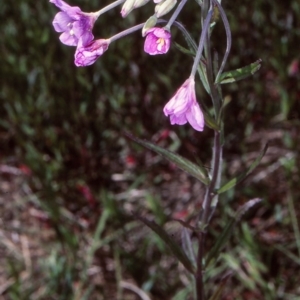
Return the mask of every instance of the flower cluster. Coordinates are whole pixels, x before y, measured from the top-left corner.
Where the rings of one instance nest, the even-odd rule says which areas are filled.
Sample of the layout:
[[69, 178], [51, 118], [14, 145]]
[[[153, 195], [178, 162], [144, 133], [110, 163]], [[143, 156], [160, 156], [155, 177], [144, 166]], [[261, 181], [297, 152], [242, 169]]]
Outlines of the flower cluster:
[[[60, 40], [63, 44], [76, 47], [75, 56], [75, 66], [82, 67], [92, 65], [108, 48], [111, 42], [142, 28], [142, 34], [145, 38], [144, 51], [151, 55], [165, 54], [169, 51], [171, 43], [171, 37], [170, 28], [183, 6], [181, 3], [167, 24], [164, 28], [155, 27], [158, 18], [172, 10], [178, 0], [153, 0], [156, 5], [155, 10], [155, 14], [151, 17], [145, 23], [126, 30], [108, 39], [98, 39], [94, 40], [94, 36], [92, 32], [95, 22], [101, 14], [124, 2], [121, 12], [122, 17], [126, 17], [132, 10], [147, 3], [150, 0], [118, 0], [97, 12], [88, 13], [84, 12], [77, 6], [73, 7], [61, 0], [48, 0], [61, 10], [56, 14], [53, 21], [54, 30], [61, 33]], [[170, 117], [171, 124], [183, 125], [189, 122], [192, 127], [198, 131], [202, 131], [204, 127], [204, 117], [196, 98], [194, 76], [191, 76], [181, 87], [166, 105], [164, 108], [164, 114]]]
[[[62, 10], [56, 14], [53, 21], [53, 24], [55, 31], [60, 32], [60, 41], [65, 45], [77, 47], [75, 54], [75, 66], [87, 66], [92, 64], [107, 50], [110, 43], [110, 39], [101, 39], [95, 40], [92, 31], [95, 22], [99, 16], [101, 11], [93, 13], [87, 13], [82, 11], [79, 7], [75, 6], [73, 7], [61, 0], [48, 0]], [[153, 27], [148, 29], [145, 33], [146, 36], [144, 49], [146, 53], [152, 55], [163, 54], [167, 53], [170, 47], [171, 35], [169, 31], [162, 28]], [[121, 11], [121, 15], [124, 17], [133, 9], [145, 4], [150, 0], [130, 0], [126, 0]], [[112, 8], [115, 5], [111, 5]]]
[[99, 15], [98, 13], [83, 13], [79, 7], [73, 7], [61, 0], [50, 0], [50, 2], [55, 4], [61, 11], [57, 13], [53, 21], [54, 29], [58, 32], [63, 32], [60, 36], [60, 41], [64, 44], [77, 47], [75, 54], [75, 66], [87, 66], [93, 64], [97, 59], [100, 56], [107, 50], [110, 41], [102, 40], [94, 40], [94, 37], [92, 33], [93, 26]]

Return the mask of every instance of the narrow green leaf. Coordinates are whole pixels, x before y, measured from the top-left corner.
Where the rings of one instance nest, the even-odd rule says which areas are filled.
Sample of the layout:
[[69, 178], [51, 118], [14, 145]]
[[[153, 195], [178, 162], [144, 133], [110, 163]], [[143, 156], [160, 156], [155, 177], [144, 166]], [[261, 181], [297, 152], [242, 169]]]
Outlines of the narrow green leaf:
[[92, 243], [86, 254], [86, 260], [85, 258], [86, 263], [86, 267], [87, 269], [91, 266], [95, 251], [97, 250], [99, 243], [101, 243], [102, 239], [102, 234], [105, 228], [107, 220], [109, 219], [110, 213], [108, 209], [104, 209], [104, 210], [100, 218], [99, 218], [95, 233], [94, 234], [92, 241]]
[[181, 156], [175, 153], [160, 147], [152, 143], [145, 141], [142, 140], [135, 137], [130, 134], [126, 133], [127, 136], [134, 141], [147, 148], [161, 155], [166, 158], [173, 163], [178, 167], [199, 180], [206, 185], [208, 185], [209, 181], [208, 175], [206, 170], [204, 167], [195, 164]]
[[230, 273], [229, 275], [228, 275], [224, 278], [222, 279], [220, 284], [219, 286], [214, 293], [209, 299], [210, 300], [217, 300], [221, 299], [222, 293], [224, 289], [226, 283], [228, 279], [231, 275]]
[[140, 216], [135, 215], [136, 218], [142, 222], [151, 229], [168, 245], [172, 252], [177, 258], [185, 267], [187, 270], [193, 274], [195, 273], [195, 268], [185, 253], [182, 249], [168, 234], [163, 228], [156, 223], [157, 222], [147, 220], [147, 219]]
[[251, 64], [241, 68], [222, 73], [217, 82], [218, 83], [223, 84], [235, 82], [243, 79], [252, 75], [258, 71], [260, 69], [262, 61], [260, 58], [259, 60], [258, 60]]
[[195, 56], [195, 51], [193, 50], [191, 50], [193, 48], [190, 48], [190, 50], [188, 49], [175, 42], [174, 43], [175, 47], [180, 51], [185, 54], [189, 55], [193, 57]]
[[300, 266], [300, 258], [296, 255], [287, 249], [286, 248], [285, 246], [279, 245], [274, 245], [274, 248], [280, 251], [292, 260], [292, 261]]
[[240, 207], [236, 213], [227, 224], [222, 232], [219, 236], [213, 247], [210, 250], [205, 261], [205, 265], [208, 266], [210, 262], [213, 258], [216, 258], [228, 240], [233, 231], [233, 229], [236, 224], [247, 211], [255, 205], [261, 201], [261, 199], [257, 198], [250, 200], [242, 206]]
[[207, 259], [205, 261], [205, 265], [208, 266], [210, 262], [213, 258], [216, 258], [219, 253], [222, 249], [225, 244], [228, 240], [233, 230], [233, 228], [236, 223], [236, 222], [235, 218], [232, 218], [227, 224], [223, 231], [219, 236], [216, 242], [213, 247], [210, 250], [208, 253]]
[[172, 298], [172, 300], [176, 300], [189, 299], [189, 297], [188, 297], [191, 293], [191, 285], [188, 285], [188, 286], [178, 291]]
[[210, 94], [210, 88], [208, 83], [206, 67], [205, 63], [200, 60], [199, 67], [197, 69], [199, 75], [202, 83], [207, 93]]
[[211, 129], [219, 131], [220, 129], [220, 128], [217, 124], [215, 120], [208, 114], [210, 113], [203, 112], [205, 120], [206, 127], [207, 126], [211, 128]]
[[260, 162], [262, 158], [265, 154], [267, 150], [268, 146], [268, 144], [266, 144], [264, 148], [260, 154], [256, 159], [245, 172], [236, 177], [235, 177], [225, 184], [219, 189], [217, 191], [218, 194], [220, 194], [230, 189], [239, 183], [247, 177], [257, 166]]

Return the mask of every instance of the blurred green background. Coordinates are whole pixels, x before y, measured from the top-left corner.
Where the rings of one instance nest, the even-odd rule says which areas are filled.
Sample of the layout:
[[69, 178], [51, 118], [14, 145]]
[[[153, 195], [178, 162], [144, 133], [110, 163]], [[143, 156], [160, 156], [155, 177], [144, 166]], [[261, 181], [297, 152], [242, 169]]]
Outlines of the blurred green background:
[[[188, 77], [192, 64], [192, 59], [178, 52], [174, 45], [167, 55], [150, 57], [143, 52], [143, 39], [139, 32], [110, 45], [109, 49], [92, 67], [76, 68], [73, 63], [75, 48], [61, 44], [51, 24], [58, 9], [47, 1], [18, 0], [0, 2], [1, 33], [0, 56], [1, 99], [0, 140], [0, 296], [4, 299], [149, 299], [190, 299], [190, 281], [182, 266], [177, 263], [166, 246], [157, 236], [131, 217], [132, 212], [153, 218], [162, 225], [180, 242], [181, 227], [169, 220], [173, 217], [183, 217], [199, 207], [203, 192], [203, 186], [158, 156], [143, 149], [127, 139], [123, 133], [127, 131], [179, 153], [196, 162], [198, 157], [208, 167], [211, 155], [212, 132], [208, 127], [200, 134], [188, 126], [171, 126], [161, 110], [176, 90]], [[224, 1], [224, 6], [232, 29], [233, 45], [226, 70], [244, 66], [260, 58], [263, 62], [261, 70], [251, 78], [224, 86], [223, 93], [231, 103], [227, 106], [225, 123], [224, 170], [223, 182], [240, 172], [256, 158], [265, 143], [269, 142], [269, 149], [261, 164], [247, 180], [222, 196], [210, 229], [207, 251], [236, 209], [248, 200], [258, 197], [264, 200], [248, 214], [235, 230], [221, 256], [207, 272], [207, 290], [209, 295], [222, 277], [231, 271], [232, 275], [225, 289], [223, 299], [300, 299], [299, 167], [300, 95], [299, 74], [300, 1], [245, 0], [241, 3]], [[121, 19], [119, 7], [100, 17], [94, 28], [95, 38], [107, 38], [120, 31], [146, 20], [153, 12], [153, 2]], [[200, 11], [196, 3], [190, 1], [179, 18], [197, 41], [200, 33]], [[223, 26], [219, 21], [213, 35], [213, 47], [222, 58], [226, 41]], [[95, 11], [110, 3], [109, 1], [75, 0], [69, 5], [78, 5], [85, 11]], [[199, 83], [196, 94], [210, 107], [209, 97]], [[172, 33], [174, 41], [186, 46], [181, 33], [174, 28]]]

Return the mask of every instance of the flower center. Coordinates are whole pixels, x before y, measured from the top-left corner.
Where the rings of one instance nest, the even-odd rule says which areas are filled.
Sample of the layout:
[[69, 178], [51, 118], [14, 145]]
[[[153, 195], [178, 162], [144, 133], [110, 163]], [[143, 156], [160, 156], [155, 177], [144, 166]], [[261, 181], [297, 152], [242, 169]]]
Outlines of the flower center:
[[156, 42], [157, 44], [157, 48], [160, 52], [165, 44], [165, 40], [163, 38], [159, 38]]
[[74, 23], [70, 22], [67, 24], [67, 27], [71, 28], [70, 29], [69, 33], [72, 37], [74, 35], [73, 24]]

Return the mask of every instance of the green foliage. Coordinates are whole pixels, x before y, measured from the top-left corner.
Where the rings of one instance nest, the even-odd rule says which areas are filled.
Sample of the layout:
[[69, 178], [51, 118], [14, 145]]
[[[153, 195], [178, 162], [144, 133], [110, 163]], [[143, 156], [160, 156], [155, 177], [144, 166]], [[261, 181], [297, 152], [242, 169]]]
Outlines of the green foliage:
[[245, 213], [255, 205], [261, 201], [260, 199], [252, 199], [237, 210], [236, 214], [232, 217], [216, 240], [214, 246], [211, 248], [205, 261], [206, 266], [208, 266], [212, 259], [217, 259], [222, 249], [227, 243], [234, 231], [235, 227]]
[[256, 62], [250, 64], [250, 65], [240, 68], [222, 73], [217, 83], [218, 83], [222, 84], [235, 82], [246, 78], [252, 75], [253, 75], [260, 69], [262, 61], [261, 60], [257, 60]]
[[172, 252], [175, 256], [185, 267], [189, 272], [194, 273], [195, 271], [194, 267], [189, 259], [181, 248], [167, 233], [163, 228], [163, 227], [159, 225], [153, 221], [150, 221], [146, 219], [139, 216], [136, 216], [137, 220], [138, 219], [151, 229], [168, 245]]
[[[200, 153], [204, 166], [208, 164], [211, 131], [208, 127], [201, 135], [186, 127], [172, 127], [161, 111], [163, 106], [188, 75], [193, 60], [185, 54], [175, 52], [175, 40], [183, 52], [194, 53], [184, 48], [187, 44], [178, 29], [173, 30], [173, 46], [169, 54], [163, 57], [148, 57], [143, 52], [143, 40], [138, 33], [113, 45], [95, 65], [87, 68], [75, 68], [73, 62], [74, 48], [61, 45], [51, 23], [57, 9], [47, 1], [17, 0], [12, 3], [0, 1], [1, 57], [0, 124], [1, 163], [17, 167], [26, 163], [32, 175], [17, 177], [21, 182], [16, 189], [6, 193], [7, 186], [14, 187], [15, 176], [1, 173], [1, 276], [2, 296], [6, 299], [94, 299], [115, 299], [110, 294], [119, 282], [126, 280], [145, 291], [154, 299], [186, 299], [191, 296], [190, 277], [171, 259], [169, 249], [139, 222], [130, 217], [132, 212], [154, 214], [157, 223], [162, 224], [172, 215], [170, 211], [183, 212], [200, 208], [191, 206], [190, 199], [200, 201], [202, 191], [193, 178], [185, 177], [161, 160], [125, 139], [121, 133], [125, 130], [146, 139], [163, 148], [169, 148], [171, 134], [180, 136], [175, 150], [182, 157], [194, 159]], [[269, 139], [270, 148], [261, 164], [236, 189], [222, 193], [218, 202], [223, 214], [211, 224], [206, 248], [213, 249], [220, 231], [232, 222], [232, 211], [254, 197], [264, 198], [263, 203], [246, 218], [240, 230], [233, 231], [226, 248], [220, 243], [217, 251], [227, 250], [206, 275], [216, 280], [207, 284], [211, 296], [216, 292], [225, 273], [230, 269], [232, 275], [224, 288], [224, 294], [234, 299], [299, 299], [298, 279], [299, 265], [299, 144], [300, 109], [299, 94], [299, 32], [300, 6], [298, 1], [246, 1], [237, 5], [234, 1], [223, 2], [232, 30], [233, 42], [227, 70], [235, 70], [260, 58], [264, 62], [259, 72], [246, 80], [224, 86], [224, 97], [231, 100], [226, 107], [224, 128], [229, 137], [225, 142], [226, 165], [223, 182], [230, 182], [234, 173], [238, 174], [260, 155], [256, 150]], [[95, 36], [105, 38], [149, 17], [149, 7], [145, 7], [131, 13], [127, 19], [120, 18], [118, 8], [106, 15], [101, 16], [94, 29]], [[192, 39], [198, 42], [199, 14], [194, 14], [199, 4], [192, 2], [180, 21], [191, 30]], [[222, 57], [225, 45], [224, 32], [220, 20], [215, 24], [213, 46], [217, 56]], [[70, 5], [79, 5], [85, 12], [99, 9], [99, 1], [73, 1]], [[208, 108], [207, 86], [203, 88], [197, 81], [197, 96]], [[179, 245], [181, 227], [171, 228], [171, 236]], [[88, 186], [95, 199], [88, 198], [78, 190], [80, 186]], [[129, 166], [125, 158], [134, 156], [136, 167]], [[29, 252], [22, 242], [24, 236], [29, 240]], [[179, 200], [178, 190], [187, 192], [187, 196]], [[168, 137], [162, 138], [164, 130], [171, 132]], [[124, 296], [131, 291], [123, 289]], [[217, 128], [212, 121], [210, 127]], [[167, 190], [165, 183], [172, 186]]]
[[131, 135], [127, 134], [127, 136], [136, 142], [149, 149], [161, 155], [176, 165], [176, 166], [185, 171], [190, 175], [194, 177], [206, 185], [209, 183], [208, 175], [206, 170], [203, 166], [195, 164], [181, 156], [177, 154], [160, 147], [149, 142], [141, 140]]
[[241, 174], [233, 178], [228, 182], [224, 184], [221, 188], [217, 190], [217, 193], [220, 194], [234, 187], [243, 180], [258, 166], [266, 152], [268, 147], [268, 144], [266, 144], [266, 145], [260, 154], [255, 160], [248, 168], [248, 169]]

